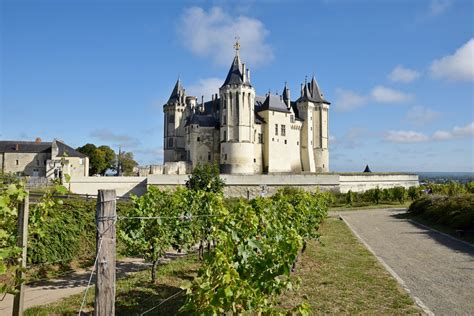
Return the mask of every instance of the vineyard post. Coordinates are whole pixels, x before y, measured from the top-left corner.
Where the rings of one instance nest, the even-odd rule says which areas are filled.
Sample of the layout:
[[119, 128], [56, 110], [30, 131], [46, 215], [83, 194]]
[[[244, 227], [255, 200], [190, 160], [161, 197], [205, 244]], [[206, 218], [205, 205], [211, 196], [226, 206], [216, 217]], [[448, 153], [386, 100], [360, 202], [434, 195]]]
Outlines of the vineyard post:
[[27, 251], [28, 222], [29, 214], [29, 196], [27, 191], [27, 194], [24, 200], [19, 204], [18, 211], [18, 223], [17, 246], [22, 249], [21, 256], [21, 267], [17, 271], [16, 279], [20, 282], [16, 289], [16, 293], [14, 297], [13, 311], [12, 315], [15, 316], [19, 315], [23, 315], [23, 307], [25, 291], [24, 288], [24, 283], [26, 267]]
[[95, 305], [94, 314], [98, 316], [115, 315], [115, 286], [116, 276], [115, 272], [116, 264], [116, 230], [115, 226], [116, 220], [116, 194], [115, 190], [99, 190], [97, 199], [96, 218], [97, 232], [96, 236], [97, 254], [97, 277], [95, 289]]

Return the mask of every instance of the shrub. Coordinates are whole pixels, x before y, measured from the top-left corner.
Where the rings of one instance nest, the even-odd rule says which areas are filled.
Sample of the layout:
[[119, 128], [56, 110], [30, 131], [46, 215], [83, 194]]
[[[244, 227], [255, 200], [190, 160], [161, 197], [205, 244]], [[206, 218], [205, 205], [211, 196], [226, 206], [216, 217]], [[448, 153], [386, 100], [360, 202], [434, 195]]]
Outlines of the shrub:
[[474, 195], [470, 194], [466, 195], [448, 196], [425, 196], [418, 200], [417, 200], [410, 205], [409, 212], [431, 222], [447, 226], [454, 229], [461, 229], [474, 230]]
[[217, 164], [211, 165], [204, 164], [202, 165], [197, 165], [194, 169], [188, 180], [186, 182], [186, 187], [191, 190], [197, 191], [200, 190], [208, 192], [218, 193], [222, 193], [225, 183], [219, 176], [219, 168]]

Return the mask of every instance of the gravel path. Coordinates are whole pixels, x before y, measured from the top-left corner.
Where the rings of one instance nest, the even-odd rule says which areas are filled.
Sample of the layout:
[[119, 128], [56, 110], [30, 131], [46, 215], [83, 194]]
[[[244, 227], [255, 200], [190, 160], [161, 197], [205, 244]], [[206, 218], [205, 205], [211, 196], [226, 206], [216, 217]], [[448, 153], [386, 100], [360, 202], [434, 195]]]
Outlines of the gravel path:
[[[49, 304], [71, 295], [77, 294], [82, 292], [86, 289], [91, 270], [82, 270], [67, 275], [61, 278], [38, 282], [25, 286], [25, 293], [24, 308], [25, 310], [33, 306]], [[142, 259], [130, 258], [125, 258], [117, 262], [116, 271], [118, 280], [119, 279], [133, 273], [145, 269], [148, 265]], [[2, 302], [0, 300], [0, 315], [12, 315], [13, 301], [13, 295], [7, 295]], [[93, 282], [92, 287], [95, 286]]]
[[404, 212], [399, 210], [383, 209], [379, 210], [353, 211], [339, 213], [354, 231], [388, 267], [396, 273], [413, 296], [421, 300], [435, 315], [474, 315], [474, 247], [461, 242], [397, 216]]

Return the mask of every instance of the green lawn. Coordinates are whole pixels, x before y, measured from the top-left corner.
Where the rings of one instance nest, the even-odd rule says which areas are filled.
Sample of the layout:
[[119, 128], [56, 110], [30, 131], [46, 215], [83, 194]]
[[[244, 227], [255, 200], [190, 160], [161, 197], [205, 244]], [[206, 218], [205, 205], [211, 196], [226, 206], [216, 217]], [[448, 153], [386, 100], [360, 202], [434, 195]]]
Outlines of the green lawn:
[[300, 258], [296, 274], [301, 280], [300, 288], [296, 291], [287, 293], [282, 297], [282, 306], [292, 306], [306, 299], [312, 306], [312, 311], [314, 315], [329, 314], [369, 314], [373, 315], [414, 314], [421, 314], [421, 310], [416, 306], [411, 298], [401, 288], [398, 284], [369, 251], [360, 243], [343, 222], [337, 219], [328, 219], [321, 229], [321, 243], [315, 242], [310, 242], [306, 251]]
[[[301, 278], [301, 285], [296, 291], [285, 293], [281, 298], [281, 307], [291, 307], [306, 300], [312, 305], [312, 314], [420, 314], [420, 310], [416, 307], [411, 299], [377, 261], [356, 239], [342, 221], [329, 219], [321, 228], [321, 244], [314, 241], [310, 242], [306, 251], [299, 260], [296, 275]], [[116, 309], [117, 315], [135, 315], [141, 313], [158, 304], [164, 299], [180, 291], [180, 286], [193, 279], [199, 266], [195, 256], [191, 256], [173, 261], [162, 266], [158, 270], [159, 276], [157, 284], [151, 284], [149, 271], [138, 272], [131, 277], [117, 281]], [[77, 314], [83, 295], [75, 295], [56, 303], [27, 310], [26, 315], [70, 315]], [[175, 298], [164, 303], [146, 315], [175, 315], [184, 301], [184, 292]], [[93, 309], [93, 287], [88, 296], [86, 312], [91, 313]]]

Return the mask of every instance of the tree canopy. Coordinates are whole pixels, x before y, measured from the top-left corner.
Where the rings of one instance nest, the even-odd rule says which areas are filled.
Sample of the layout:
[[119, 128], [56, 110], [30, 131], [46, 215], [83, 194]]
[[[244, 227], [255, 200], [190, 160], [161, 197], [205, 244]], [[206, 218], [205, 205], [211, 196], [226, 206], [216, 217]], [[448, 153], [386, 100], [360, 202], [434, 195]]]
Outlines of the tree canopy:
[[107, 170], [116, 168], [116, 155], [113, 149], [108, 146], [104, 145], [98, 147], [95, 145], [89, 143], [81, 147], [78, 147], [76, 150], [88, 156], [89, 158], [89, 172], [91, 175], [98, 174], [104, 175]]

